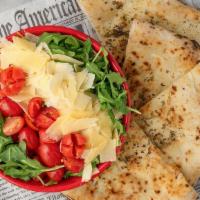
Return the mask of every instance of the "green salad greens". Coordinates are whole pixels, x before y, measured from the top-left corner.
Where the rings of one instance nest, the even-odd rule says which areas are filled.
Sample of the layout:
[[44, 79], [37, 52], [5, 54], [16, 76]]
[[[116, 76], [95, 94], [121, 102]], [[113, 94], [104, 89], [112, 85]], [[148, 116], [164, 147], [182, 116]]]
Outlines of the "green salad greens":
[[126, 133], [123, 125], [121, 119], [116, 118], [116, 113], [121, 114], [121, 115], [126, 114], [130, 111], [136, 111], [126, 106], [127, 104], [127, 98], [126, 91], [122, 87], [122, 83], [126, 80], [117, 73], [112, 71], [109, 64], [107, 51], [103, 48], [99, 49], [98, 53], [94, 52], [90, 39], [86, 40], [84, 42], [72, 36], [67, 35], [63, 35], [55, 33], [43, 33], [40, 37], [38, 43], [45, 42], [48, 46], [52, 54], [62, 54], [74, 58], [83, 62], [82, 68], [87, 68], [89, 72], [95, 74], [95, 79], [94, 88], [91, 92], [97, 95], [98, 98], [101, 105], [101, 110], [107, 110], [110, 117], [113, 123], [119, 134]]

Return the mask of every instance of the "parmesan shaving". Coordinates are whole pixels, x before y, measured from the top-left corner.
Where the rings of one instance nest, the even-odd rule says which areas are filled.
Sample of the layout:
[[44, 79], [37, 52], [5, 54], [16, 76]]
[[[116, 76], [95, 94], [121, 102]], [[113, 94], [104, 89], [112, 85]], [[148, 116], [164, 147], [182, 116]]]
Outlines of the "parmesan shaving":
[[87, 182], [91, 179], [92, 175], [92, 164], [90, 163], [86, 165], [85, 165], [83, 170], [82, 177], [82, 182]]
[[116, 161], [116, 151], [117, 141], [115, 139], [111, 139], [113, 140], [110, 140], [106, 146], [100, 154], [100, 161], [101, 163], [111, 161]]

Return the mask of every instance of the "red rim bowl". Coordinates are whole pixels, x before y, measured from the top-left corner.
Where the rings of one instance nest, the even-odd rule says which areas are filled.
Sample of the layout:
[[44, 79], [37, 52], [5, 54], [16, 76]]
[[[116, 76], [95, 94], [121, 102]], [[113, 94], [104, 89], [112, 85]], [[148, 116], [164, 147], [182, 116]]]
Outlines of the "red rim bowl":
[[[17, 186], [25, 189], [34, 191], [39, 192], [60, 192], [66, 190], [72, 189], [80, 186], [83, 184], [80, 177], [72, 177], [66, 180], [64, 180], [59, 183], [55, 185], [49, 186], [43, 186], [39, 183], [33, 181], [29, 181], [27, 182], [7, 176], [1, 171], [0, 172], [0, 177]], [[87, 35], [79, 31], [70, 28], [59, 26], [38, 26], [19, 31], [7, 37], [7, 39], [12, 41], [12, 37], [14, 36], [23, 35], [27, 32], [31, 33], [35, 35], [40, 35], [44, 32], [54, 32], [64, 34], [71, 35], [79, 39], [84, 41], [88, 39], [89, 38], [91, 39], [93, 48], [95, 51], [99, 51], [99, 50], [101, 46], [97, 41], [91, 38]], [[122, 70], [119, 65], [110, 53], [109, 53], [108, 57], [112, 70], [118, 73], [122, 76], [124, 76]], [[93, 178], [94, 178], [104, 171], [107, 168], [111, 165], [111, 162], [107, 162], [99, 165], [99, 173], [94, 175]], [[123, 116], [123, 123], [125, 126], [127, 131], [130, 121], [130, 113], [128, 114]], [[123, 84], [123, 88], [127, 91], [127, 105], [130, 106], [130, 94], [128, 89], [128, 85], [126, 82]]]

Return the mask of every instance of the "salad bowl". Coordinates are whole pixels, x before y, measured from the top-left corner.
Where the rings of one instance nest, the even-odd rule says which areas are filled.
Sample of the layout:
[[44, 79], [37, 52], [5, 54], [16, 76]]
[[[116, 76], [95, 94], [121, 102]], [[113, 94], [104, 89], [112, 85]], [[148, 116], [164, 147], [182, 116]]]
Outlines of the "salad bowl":
[[[40, 192], [58, 192], [66, 190], [69, 190], [80, 186], [85, 183], [81, 181], [81, 177], [70, 177], [69, 179], [63, 180], [60, 182], [54, 185], [47, 186], [43, 186], [40, 182], [37, 182], [32, 180], [28, 181], [24, 181], [16, 178], [13, 178], [4, 174], [0, 169], [0, 177], [17, 186], [25, 189]], [[56, 33], [70, 35], [80, 40], [85, 41], [88, 39], [92, 40], [91, 41], [93, 50], [97, 52], [101, 49], [101, 45], [95, 40], [87, 35], [77, 30], [72, 29], [72, 28], [57, 26], [37, 26], [39, 27], [34, 27], [19, 31], [7, 37], [8, 41], [12, 41], [13, 36], [22, 36], [26, 34], [24, 33], [30, 33], [34, 35], [39, 36], [45, 32], [52, 33]], [[122, 70], [119, 65], [110, 53], [108, 53], [108, 60], [112, 71], [116, 72], [121, 75], [120, 76], [124, 77]], [[113, 163], [111, 162], [106, 162], [98, 165], [98, 171], [100, 171], [91, 177], [94, 178], [100, 174]], [[124, 127], [126, 127], [125, 128], [127, 132], [130, 121], [130, 111], [129, 113], [124, 115], [122, 119]], [[127, 99], [127, 106], [130, 107], [131, 105], [130, 100], [130, 96], [128, 88], [128, 85], [125, 81], [122, 85], [123, 89], [126, 91]], [[123, 141], [122, 144], [120, 145], [123, 145]]]

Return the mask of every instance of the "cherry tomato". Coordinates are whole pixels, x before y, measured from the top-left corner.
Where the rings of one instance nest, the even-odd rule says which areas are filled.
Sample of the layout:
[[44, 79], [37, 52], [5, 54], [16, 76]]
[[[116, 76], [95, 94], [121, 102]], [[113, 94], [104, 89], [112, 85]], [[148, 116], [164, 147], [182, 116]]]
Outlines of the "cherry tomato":
[[19, 105], [7, 97], [2, 97], [4, 98], [0, 99], [0, 112], [2, 113], [4, 117], [8, 117], [11, 116], [9, 117], [17, 116], [21, 115], [23, 112], [23, 111]]
[[36, 131], [38, 131], [38, 129], [35, 125], [33, 120], [26, 114], [24, 114], [24, 119], [27, 125], [27, 126]]
[[47, 107], [43, 108], [39, 115], [36, 118], [35, 122], [37, 127], [41, 129], [46, 129], [59, 117], [59, 113], [57, 109], [53, 107]]
[[37, 117], [41, 110], [43, 106], [44, 102], [42, 98], [38, 97], [36, 97], [32, 98], [29, 102], [28, 107], [28, 112], [31, 118], [33, 118]]
[[3, 96], [15, 95], [19, 93], [24, 86], [25, 84], [26, 75], [24, 71], [18, 67], [10, 66], [9, 67], [5, 69], [0, 72], [0, 94]]
[[40, 143], [57, 143], [57, 141], [52, 139], [47, 135], [45, 130], [41, 130], [39, 131]]
[[65, 171], [65, 169], [63, 168], [59, 168], [61, 169], [58, 169], [54, 171], [47, 172], [47, 176], [52, 180], [58, 182], [60, 182], [62, 179], [64, 175]]
[[17, 116], [15, 117], [8, 117], [5, 122], [3, 126], [3, 133], [8, 136], [9, 136], [13, 135], [17, 133], [22, 129], [24, 125], [24, 121], [23, 117]]
[[62, 155], [59, 150], [59, 145], [57, 144], [51, 144], [43, 143], [42, 145], [41, 143], [38, 149], [38, 154], [40, 159], [43, 164], [49, 167], [53, 167], [57, 165], [61, 164]]
[[82, 170], [84, 167], [84, 161], [83, 159], [67, 158], [65, 159], [64, 160], [64, 164], [66, 169], [74, 173], [78, 173], [78, 172], [82, 171]]
[[41, 111], [41, 115], [42, 114], [55, 121], [60, 115], [57, 109], [53, 107], [46, 107]]
[[40, 129], [45, 129], [49, 128], [54, 121], [55, 120], [53, 120], [45, 115], [41, 113], [41, 114], [38, 115], [35, 121], [36, 127], [38, 127]]
[[61, 145], [61, 149], [60, 149], [62, 154], [63, 154], [64, 157], [69, 158], [74, 158], [75, 157], [74, 154], [73, 150], [73, 146], [67, 146]]
[[66, 135], [62, 138], [61, 143], [61, 147], [62, 145], [69, 146], [73, 146], [74, 143], [72, 138], [72, 134], [67, 134], [69, 135]]
[[75, 133], [67, 135], [62, 138], [60, 146], [61, 152], [65, 158], [81, 158], [81, 156], [83, 153], [85, 149], [86, 139], [85, 137], [78, 133]]
[[81, 145], [85, 145], [86, 143], [86, 138], [82, 135], [79, 133], [74, 133], [72, 134], [76, 145], [81, 146]]
[[35, 131], [28, 127], [24, 127], [19, 133], [18, 137], [19, 139], [19, 141], [25, 141], [27, 146], [27, 149], [32, 151], [33, 150], [37, 150], [37, 149], [39, 145], [39, 139]]
[[85, 146], [83, 145], [81, 146], [75, 146], [75, 158], [81, 158], [82, 155], [85, 149]]

